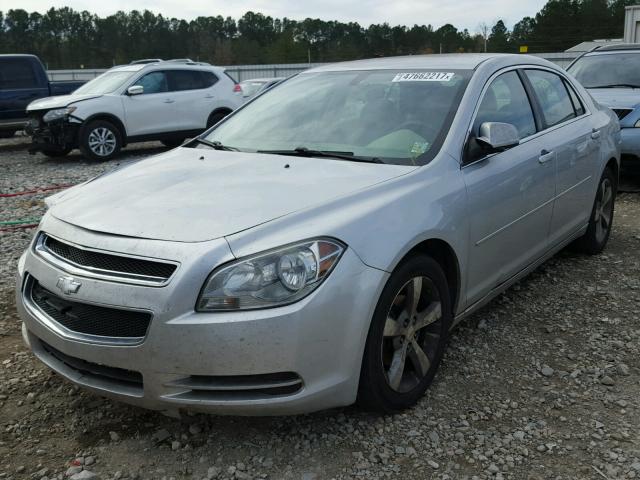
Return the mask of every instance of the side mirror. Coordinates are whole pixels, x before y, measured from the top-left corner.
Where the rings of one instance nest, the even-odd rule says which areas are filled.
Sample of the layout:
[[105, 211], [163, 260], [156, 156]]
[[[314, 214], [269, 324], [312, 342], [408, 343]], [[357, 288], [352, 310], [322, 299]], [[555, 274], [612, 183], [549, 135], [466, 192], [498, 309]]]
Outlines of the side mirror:
[[127, 93], [130, 97], [131, 96], [139, 95], [144, 93], [144, 87], [140, 85], [135, 85], [130, 87], [127, 89]]
[[520, 143], [519, 134], [515, 126], [509, 123], [493, 122], [485, 122], [480, 125], [479, 136], [475, 139], [478, 143], [494, 152], [502, 151], [519, 144]]

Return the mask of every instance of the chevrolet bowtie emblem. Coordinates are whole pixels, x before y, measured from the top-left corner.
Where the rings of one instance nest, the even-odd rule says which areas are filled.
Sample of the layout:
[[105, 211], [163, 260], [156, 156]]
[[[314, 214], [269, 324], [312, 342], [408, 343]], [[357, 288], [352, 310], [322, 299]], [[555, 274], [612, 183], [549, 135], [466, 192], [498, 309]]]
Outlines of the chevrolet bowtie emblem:
[[77, 293], [81, 286], [81, 282], [77, 281], [72, 277], [68, 276], [60, 276], [56, 284], [56, 287], [61, 290], [63, 294], [68, 295]]

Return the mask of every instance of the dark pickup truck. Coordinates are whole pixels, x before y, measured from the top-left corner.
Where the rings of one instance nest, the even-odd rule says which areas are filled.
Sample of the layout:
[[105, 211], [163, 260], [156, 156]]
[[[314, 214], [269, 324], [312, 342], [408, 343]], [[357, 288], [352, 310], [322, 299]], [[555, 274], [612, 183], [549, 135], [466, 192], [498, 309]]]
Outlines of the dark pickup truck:
[[28, 104], [35, 100], [46, 97], [69, 94], [85, 82], [76, 81], [50, 82], [43, 65], [35, 55], [9, 54], [0, 55], [0, 138], [7, 138], [13, 136], [17, 130], [21, 130], [28, 121], [25, 110]]

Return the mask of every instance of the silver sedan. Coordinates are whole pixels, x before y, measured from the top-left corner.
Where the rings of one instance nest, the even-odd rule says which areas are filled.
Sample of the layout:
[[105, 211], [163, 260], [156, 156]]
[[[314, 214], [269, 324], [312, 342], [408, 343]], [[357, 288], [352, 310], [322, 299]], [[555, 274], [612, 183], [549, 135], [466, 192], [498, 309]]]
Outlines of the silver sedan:
[[452, 327], [568, 244], [591, 255], [604, 249], [611, 230], [619, 167], [619, 123], [612, 111], [598, 105], [570, 75], [544, 60], [526, 55], [429, 55], [358, 61], [315, 68], [281, 82], [185, 146], [112, 172], [49, 198], [48, 208], [31, 245], [18, 262], [17, 296], [25, 340], [38, 358], [62, 376], [97, 393], [153, 409], [173, 411], [181, 408], [228, 414], [292, 414], [352, 404], [390, 413], [415, 405], [434, 379]]

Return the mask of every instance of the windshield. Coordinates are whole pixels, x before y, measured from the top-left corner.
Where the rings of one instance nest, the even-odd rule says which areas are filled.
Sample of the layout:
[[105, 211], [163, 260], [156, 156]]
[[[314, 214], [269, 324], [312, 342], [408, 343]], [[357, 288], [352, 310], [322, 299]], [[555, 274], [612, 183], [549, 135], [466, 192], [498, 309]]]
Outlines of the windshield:
[[76, 90], [75, 90], [74, 94], [106, 94], [111, 93], [118, 89], [130, 78], [138, 72], [132, 71], [116, 71], [112, 72], [106, 72], [85, 84]]
[[610, 54], [587, 55], [580, 58], [569, 68], [569, 72], [586, 88], [599, 88], [621, 86], [640, 86], [640, 54], [636, 53], [614, 53]]
[[205, 139], [231, 149], [252, 152], [276, 151], [281, 153], [302, 148], [312, 151], [334, 152], [387, 163], [407, 165], [423, 165], [435, 156], [447, 132], [472, 71], [403, 71], [377, 70], [304, 73], [283, 82], [257, 98], [209, 133]]

